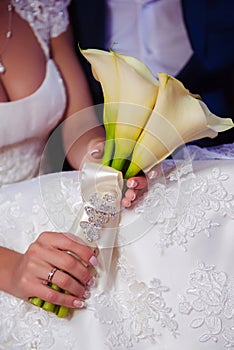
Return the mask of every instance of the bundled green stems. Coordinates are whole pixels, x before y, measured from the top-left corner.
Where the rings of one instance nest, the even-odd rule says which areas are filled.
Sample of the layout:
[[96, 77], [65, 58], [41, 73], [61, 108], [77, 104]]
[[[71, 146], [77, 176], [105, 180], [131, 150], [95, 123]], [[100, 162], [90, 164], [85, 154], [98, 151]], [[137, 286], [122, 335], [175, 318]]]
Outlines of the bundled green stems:
[[[36, 297], [33, 297], [29, 299], [30, 303], [43, 309], [47, 311], [52, 312], [61, 318], [65, 318], [67, 315], [69, 310], [67, 307], [53, 304]], [[50, 283], [47, 285], [49, 286], [53, 289], [63, 293], [67, 293], [66, 294], [69, 292], [63, 290], [54, 284]]]

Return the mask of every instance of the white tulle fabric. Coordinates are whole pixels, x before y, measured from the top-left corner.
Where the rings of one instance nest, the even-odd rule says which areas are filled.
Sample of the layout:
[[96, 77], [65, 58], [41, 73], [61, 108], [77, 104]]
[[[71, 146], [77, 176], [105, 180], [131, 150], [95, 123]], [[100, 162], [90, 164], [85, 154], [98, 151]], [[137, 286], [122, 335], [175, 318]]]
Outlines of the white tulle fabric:
[[44, 80], [38, 90], [29, 96], [16, 101], [4, 102], [0, 102], [0, 185], [15, 182], [35, 176], [38, 172], [41, 156], [49, 134], [53, 129], [61, 118], [64, 112], [66, 104], [66, 97], [64, 85], [58, 70], [53, 60], [49, 58], [49, 42], [50, 38], [58, 35], [66, 29], [68, 25], [68, 21], [67, 6], [70, 1], [40, 1], [12, 0], [12, 4], [18, 14], [28, 21], [41, 45], [47, 58], [46, 74]]
[[[171, 159], [163, 162], [163, 176], [151, 182], [149, 192], [131, 209], [122, 210], [117, 246], [114, 250], [108, 288], [102, 291], [99, 287], [98, 279], [84, 310], [76, 310], [69, 319], [63, 320], [32, 305], [2, 292], [0, 294], [0, 349], [87, 350], [93, 349], [176, 350], [186, 349], [195, 350], [225, 350], [234, 348], [234, 267], [233, 260], [234, 242], [233, 238], [234, 208], [234, 144], [208, 150], [202, 150], [197, 147], [189, 149], [190, 158], [182, 161]], [[0, 244], [23, 252], [42, 230], [70, 230], [82, 204], [79, 171], [46, 175], [14, 185], [2, 187], [0, 191]], [[199, 152], [201, 160], [195, 159]]]

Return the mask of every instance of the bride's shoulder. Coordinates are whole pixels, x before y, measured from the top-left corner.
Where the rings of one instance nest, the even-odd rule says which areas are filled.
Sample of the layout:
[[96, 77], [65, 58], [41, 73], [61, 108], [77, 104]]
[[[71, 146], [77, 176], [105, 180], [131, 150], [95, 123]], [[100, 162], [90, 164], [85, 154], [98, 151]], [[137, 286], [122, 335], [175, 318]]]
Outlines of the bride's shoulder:
[[[54, 20], [60, 19], [60, 21], [67, 17], [67, 9], [71, 1], [72, 0], [49, 0], [51, 1], [41, 0], [34, 1], [26, 0], [12, 0], [12, 4], [19, 15], [30, 22], [30, 23], [35, 22], [45, 22], [46, 19], [48, 25], [52, 25]], [[53, 21], [47, 21], [49, 17]]]

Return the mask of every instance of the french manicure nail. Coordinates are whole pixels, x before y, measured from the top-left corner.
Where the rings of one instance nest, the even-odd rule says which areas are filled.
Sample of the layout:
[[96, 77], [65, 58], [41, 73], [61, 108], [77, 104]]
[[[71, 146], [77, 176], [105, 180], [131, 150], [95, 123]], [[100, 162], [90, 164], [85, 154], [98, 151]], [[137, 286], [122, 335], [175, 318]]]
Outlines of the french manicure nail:
[[136, 183], [138, 182], [134, 180], [130, 180], [128, 183], [128, 187], [131, 188], [132, 188], [136, 187], [138, 183]]
[[95, 256], [91, 256], [91, 258], [89, 260], [90, 264], [94, 266], [95, 268], [98, 264], [98, 260]]
[[158, 175], [158, 171], [154, 170], [153, 170], [149, 172], [148, 177], [150, 179], [155, 179]]
[[84, 301], [82, 301], [78, 299], [73, 301], [73, 306], [76, 308], [83, 308], [85, 304]]
[[87, 290], [85, 290], [83, 294], [83, 298], [86, 299], [90, 298], [91, 293]]
[[92, 287], [96, 286], [95, 285], [95, 281], [96, 283], [95, 277], [93, 277], [87, 282], [87, 286]]

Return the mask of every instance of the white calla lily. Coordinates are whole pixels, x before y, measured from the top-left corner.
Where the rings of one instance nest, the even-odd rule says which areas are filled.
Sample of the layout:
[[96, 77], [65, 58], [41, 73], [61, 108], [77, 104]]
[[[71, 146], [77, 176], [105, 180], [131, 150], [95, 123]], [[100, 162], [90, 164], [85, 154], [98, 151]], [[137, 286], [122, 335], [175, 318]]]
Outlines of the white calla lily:
[[96, 80], [100, 82], [102, 89], [104, 97], [104, 102], [103, 121], [105, 126], [106, 136], [106, 144], [104, 152], [104, 155], [102, 160], [103, 164], [109, 165], [111, 158], [112, 160], [114, 149], [115, 127], [117, 121], [119, 96], [118, 71], [116, 59], [112, 52], [94, 49], [90, 49], [84, 50], [80, 49], [81, 52], [91, 65], [92, 72]]
[[[159, 82], [155, 79], [149, 69], [140, 61], [132, 57], [118, 54], [113, 51], [108, 52], [100, 50], [89, 50], [81, 50], [82, 53], [91, 64], [93, 73], [96, 80], [100, 81], [104, 95], [104, 123], [106, 131], [106, 142], [104, 152], [103, 163], [108, 165], [108, 160], [113, 159], [111, 166], [121, 171], [126, 160], [131, 154], [135, 144], [142, 130], [148, 119], [157, 98]], [[112, 155], [113, 151], [113, 147], [112, 138], [114, 141], [114, 155]]]
[[135, 176], [142, 170], [146, 172], [169, 155], [182, 144], [205, 137], [215, 137], [218, 133], [232, 128], [234, 124], [230, 118], [221, 118], [211, 113], [203, 101], [196, 95], [191, 94], [180, 81], [164, 73], [158, 73], [158, 81], [145, 64], [133, 57], [120, 54], [113, 51], [108, 52], [100, 50], [89, 49], [81, 51], [91, 65], [94, 76], [101, 84], [104, 96], [104, 123], [106, 131], [106, 141], [102, 163], [107, 164], [118, 170], [125, 172], [126, 161], [131, 157], [129, 165], [124, 178]]
[[227, 130], [233, 127], [234, 125], [230, 118], [221, 118], [211, 113], [205, 103], [191, 94], [180, 81], [164, 73], [158, 73], [160, 85], [157, 100], [155, 106], [147, 123], [135, 146], [132, 156], [130, 165], [125, 175], [126, 178], [134, 176], [141, 170], [147, 172], [154, 166], [171, 154], [177, 148], [185, 143], [205, 137], [215, 137], [219, 132]]

